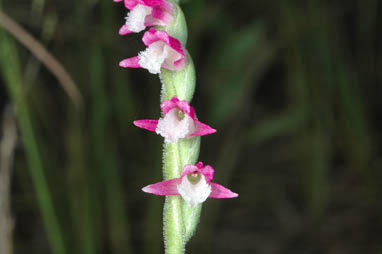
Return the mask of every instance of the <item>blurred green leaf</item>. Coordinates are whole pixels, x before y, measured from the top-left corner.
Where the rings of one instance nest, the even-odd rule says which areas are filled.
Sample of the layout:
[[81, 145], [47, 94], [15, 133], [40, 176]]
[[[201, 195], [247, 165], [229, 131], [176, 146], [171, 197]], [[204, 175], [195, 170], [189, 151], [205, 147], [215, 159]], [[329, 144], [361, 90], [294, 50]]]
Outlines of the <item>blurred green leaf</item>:
[[218, 47], [210, 58], [210, 63], [211, 69], [208, 73], [210, 81], [210, 91], [213, 96], [211, 99], [211, 111], [208, 118], [213, 122], [219, 124], [230, 119], [240, 106], [243, 98], [246, 94], [251, 83], [254, 73], [269, 61], [269, 53], [274, 50], [266, 41], [265, 34], [265, 25], [259, 22], [244, 28], [239, 32], [234, 32], [230, 34], [225, 34], [219, 41]]

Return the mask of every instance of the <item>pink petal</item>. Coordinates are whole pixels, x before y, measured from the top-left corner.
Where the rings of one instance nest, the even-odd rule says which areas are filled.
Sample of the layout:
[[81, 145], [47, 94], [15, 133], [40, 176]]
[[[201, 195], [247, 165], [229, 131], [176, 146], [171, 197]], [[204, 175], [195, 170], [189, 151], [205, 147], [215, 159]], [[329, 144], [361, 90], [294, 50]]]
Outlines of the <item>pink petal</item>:
[[134, 57], [122, 60], [119, 64], [121, 67], [128, 68], [139, 68], [141, 67], [139, 63], [139, 57], [137, 56], [135, 57]]
[[173, 15], [173, 8], [170, 2], [165, 1], [161, 4], [153, 7], [152, 16], [155, 18], [162, 21], [167, 24], [171, 22]]
[[203, 161], [202, 163], [201, 161], [196, 164], [194, 165], [200, 169], [204, 167]]
[[158, 6], [166, 4], [166, 0], [143, 0], [143, 4], [149, 6], [153, 6], [160, 5]]
[[235, 193], [230, 190], [226, 188], [221, 185], [214, 183], [210, 183], [212, 190], [209, 196], [209, 198], [234, 198], [240, 196], [236, 193]]
[[119, 35], [124, 35], [132, 33], [133, 32], [129, 30], [126, 24], [124, 24], [119, 30]]
[[181, 183], [180, 178], [174, 178], [176, 179], [166, 180], [168, 181], [163, 181], [153, 184], [147, 186], [141, 189], [145, 192], [157, 195], [179, 195], [179, 193], [177, 189], [177, 185]]
[[124, 0], [122, 0], [112, 0], [115, 2], [120, 2]]
[[135, 126], [151, 131], [155, 132], [156, 129], [158, 124], [158, 120], [137, 120], [133, 122]]
[[195, 120], [195, 123], [197, 127], [196, 131], [190, 135], [190, 137], [195, 136], [202, 136], [214, 133], [217, 131], [209, 126], [197, 120]]
[[166, 24], [162, 21], [153, 17], [152, 15], [147, 15], [149, 16], [146, 16], [145, 20], [145, 24], [143, 24], [147, 27], [152, 26], [162, 26]]
[[213, 179], [214, 173], [214, 169], [210, 166], [208, 165], [204, 167], [202, 162], [200, 162], [195, 165], [189, 164], [183, 167], [183, 169], [181, 173], [181, 179], [185, 176], [191, 174], [195, 172], [198, 172], [205, 176], [205, 177], [208, 183], [209, 182]]
[[179, 70], [183, 68], [186, 64], [186, 55], [180, 42], [178, 39], [171, 37], [169, 37], [169, 40], [168, 45], [173, 49], [179, 54], [179, 56], [177, 60], [173, 62], [173, 67], [171, 66], [168, 67], [172, 67], [167, 69], [174, 70]]
[[212, 181], [212, 180], [214, 177], [214, 170], [210, 165], [206, 165], [206, 166], [199, 169], [199, 172], [204, 175], [207, 181], [208, 182]]
[[147, 46], [148, 46], [157, 41], [160, 40], [158, 31], [152, 28], [149, 29], [149, 30], [145, 32], [142, 38], [143, 43]]
[[170, 110], [174, 108], [178, 108], [188, 115], [194, 120], [195, 120], [195, 112], [194, 110], [187, 101], [184, 100], [180, 101], [175, 95], [171, 100], [167, 100], [165, 101], [161, 104], [161, 108], [164, 114], [167, 114]]
[[132, 10], [135, 6], [141, 2], [142, 1], [136, 0], [124, 0], [124, 4], [127, 9]]
[[186, 101], [185, 100], [179, 101], [178, 99], [177, 105], [182, 111], [188, 115], [194, 120], [195, 120], [195, 113], [194, 108], [190, 106], [190, 104]]
[[174, 68], [170, 69], [170, 68], [167, 69], [174, 70], [180, 70], [184, 68], [186, 64], [185, 58], [184, 54], [182, 57], [181, 55], [181, 58], [175, 61], [174, 60], [173, 66], [174, 64]]
[[161, 107], [162, 110], [164, 114], [166, 114], [172, 109], [177, 107], [177, 102], [178, 104], [179, 100], [175, 95], [171, 100], [166, 100], [162, 102]]
[[163, 31], [160, 32], [164, 32], [159, 35], [161, 39], [161, 40], [165, 41], [164, 38], [167, 38], [168, 42], [167, 44], [172, 48], [182, 55], [184, 58], [185, 56], [185, 52], [184, 54], [183, 48], [179, 40], [175, 38], [168, 35], [167, 32]]
[[181, 178], [180, 176], [181, 180], [184, 176], [191, 174], [195, 172], [199, 172], [200, 170], [199, 168], [194, 165], [190, 164], [184, 166], [181, 173]]
[[[185, 58], [185, 54], [182, 46], [179, 40], [173, 37], [169, 36], [167, 32], [162, 30], [157, 31], [153, 28], [151, 28], [147, 31], [146, 31], [142, 39], [142, 40], [146, 46], [148, 46], [153, 43], [159, 40], [161, 40], [162, 41], [180, 54], [181, 54], [182, 58]], [[182, 59], [176, 61], [178, 62]]]

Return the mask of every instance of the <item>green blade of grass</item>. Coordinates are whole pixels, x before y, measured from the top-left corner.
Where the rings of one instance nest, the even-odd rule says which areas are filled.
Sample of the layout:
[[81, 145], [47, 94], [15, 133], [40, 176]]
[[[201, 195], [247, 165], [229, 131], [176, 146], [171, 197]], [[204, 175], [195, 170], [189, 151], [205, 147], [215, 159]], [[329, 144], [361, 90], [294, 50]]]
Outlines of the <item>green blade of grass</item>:
[[23, 82], [21, 78], [21, 74], [17, 51], [11, 39], [0, 29], [0, 60], [1, 70], [4, 76], [7, 89], [15, 108], [17, 117], [26, 154], [30, 172], [35, 189], [37, 199], [46, 231], [47, 237], [54, 254], [66, 254], [63, 236], [56, 215], [49, 187], [45, 176], [41, 153], [39, 152], [38, 141], [34, 130], [30, 113], [23, 86]]

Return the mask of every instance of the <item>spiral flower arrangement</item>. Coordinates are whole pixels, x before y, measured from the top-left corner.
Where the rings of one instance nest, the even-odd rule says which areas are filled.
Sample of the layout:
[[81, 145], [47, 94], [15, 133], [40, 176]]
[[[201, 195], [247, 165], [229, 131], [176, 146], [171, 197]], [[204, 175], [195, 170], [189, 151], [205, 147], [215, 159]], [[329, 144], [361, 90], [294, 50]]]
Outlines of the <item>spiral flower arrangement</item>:
[[[193, 234], [198, 223], [203, 202], [208, 198], [233, 198], [239, 195], [222, 186], [213, 182], [214, 170], [211, 166], [198, 161], [200, 146], [200, 137], [217, 132], [212, 127], [198, 120], [194, 108], [190, 105], [195, 89], [195, 71], [192, 59], [185, 48], [187, 39], [187, 28], [185, 18], [177, 0], [124, 0], [124, 5], [129, 11], [125, 22], [119, 31], [120, 36], [132, 33], [138, 33], [150, 27], [143, 35], [142, 40], [147, 48], [136, 56], [122, 60], [120, 66], [126, 68], [143, 68], [154, 74], [159, 74], [162, 85], [161, 96], [161, 104], [162, 116], [157, 120], [137, 120], [133, 122], [135, 126], [157, 133], [164, 138], [163, 167], [163, 181], [146, 186], [142, 190], [150, 194], [166, 196], [163, 214], [163, 220], [165, 247], [165, 254], [177, 254], [185, 252], [185, 246]], [[118, 3], [123, 0], [113, 0]]]

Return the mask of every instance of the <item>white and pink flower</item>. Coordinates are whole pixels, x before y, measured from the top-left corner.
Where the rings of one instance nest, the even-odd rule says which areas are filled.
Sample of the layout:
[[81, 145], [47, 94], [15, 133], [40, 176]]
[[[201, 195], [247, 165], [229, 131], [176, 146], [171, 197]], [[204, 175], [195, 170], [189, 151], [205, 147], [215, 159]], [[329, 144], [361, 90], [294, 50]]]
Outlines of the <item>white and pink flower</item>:
[[146, 49], [138, 54], [138, 56], [126, 59], [121, 61], [119, 65], [126, 68], [143, 68], [147, 69], [151, 73], [156, 74], [160, 73], [160, 69], [163, 68], [171, 70], [178, 70], [182, 69], [185, 65], [186, 60], [186, 56], [183, 48], [180, 42], [176, 38], [169, 36], [166, 31], [158, 31], [152, 28], [149, 31], [145, 32], [142, 41], [147, 47]]
[[181, 195], [187, 204], [192, 208], [203, 202], [208, 198], [233, 198], [238, 197], [238, 194], [216, 183], [211, 182], [214, 176], [214, 169], [208, 165], [204, 166], [202, 162], [198, 162], [196, 165], [188, 164], [183, 169], [180, 178], [173, 179], [156, 183], [145, 187], [141, 190], [145, 192], [157, 195], [169, 196], [174, 195]]
[[134, 125], [141, 128], [151, 131], [155, 132], [165, 138], [165, 142], [170, 143], [176, 143], [180, 139], [185, 138], [189, 138], [195, 136], [201, 136], [211, 134], [217, 131], [206, 124], [200, 122], [196, 118], [194, 108], [190, 106], [188, 102], [184, 100], [180, 101], [175, 95], [171, 100], [166, 100], [160, 105], [164, 115], [164, 117], [157, 120], [138, 120], [134, 121]]
[[[146, 27], [153, 26], [161, 26], [168, 25], [172, 21], [173, 15], [173, 7], [171, 3], [166, 0], [124, 0], [125, 7], [130, 10], [126, 18], [125, 24], [120, 28], [119, 33], [121, 35], [132, 33], [132, 32], [137, 33], [143, 31]], [[114, 2], [120, 2], [123, 0], [114, 0]]]

